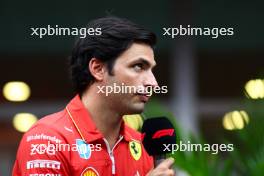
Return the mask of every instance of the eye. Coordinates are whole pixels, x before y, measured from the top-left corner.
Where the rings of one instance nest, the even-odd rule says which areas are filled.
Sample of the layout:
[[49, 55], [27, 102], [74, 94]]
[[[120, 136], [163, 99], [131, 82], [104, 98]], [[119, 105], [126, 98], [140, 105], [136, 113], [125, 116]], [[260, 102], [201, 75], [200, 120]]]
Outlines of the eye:
[[133, 67], [135, 71], [139, 71], [143, 70], [144, 65], [142, 63], [138, 63], [134, 65], [133, 66]]

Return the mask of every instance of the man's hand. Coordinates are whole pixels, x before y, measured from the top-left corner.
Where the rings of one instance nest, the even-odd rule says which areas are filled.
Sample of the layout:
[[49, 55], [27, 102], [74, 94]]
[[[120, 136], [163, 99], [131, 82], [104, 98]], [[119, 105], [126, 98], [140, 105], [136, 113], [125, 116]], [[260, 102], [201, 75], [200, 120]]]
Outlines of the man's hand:
[[174, 176], [175, 174], [173, 169], [171, 169], [172, 166], [174, 162], [174, 159], [173, 158], [169, 158], [167, 159], [162, 162], [155, 168], [150, 171], [147, 175], [148, 176]]

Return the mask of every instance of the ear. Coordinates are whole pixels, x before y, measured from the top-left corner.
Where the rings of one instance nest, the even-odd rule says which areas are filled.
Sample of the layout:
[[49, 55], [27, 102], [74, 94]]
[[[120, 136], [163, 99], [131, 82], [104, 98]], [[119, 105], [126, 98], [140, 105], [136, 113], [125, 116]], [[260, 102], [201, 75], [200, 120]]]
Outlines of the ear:
[[102, 81], [106, 70], [105, 69], [105, 64], [103, 62], [96, 58], [92, 58], [89, 62], [89, 68], [90, 72], [96, 80], [101, 81]]

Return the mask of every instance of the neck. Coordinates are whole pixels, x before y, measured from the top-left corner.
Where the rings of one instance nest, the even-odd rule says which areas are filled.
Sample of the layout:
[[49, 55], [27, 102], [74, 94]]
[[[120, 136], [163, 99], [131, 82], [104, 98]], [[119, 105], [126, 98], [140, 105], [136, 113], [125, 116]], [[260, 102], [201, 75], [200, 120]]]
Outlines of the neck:
[[119, 136], [121, 125], [122, 120], [121, 115], [114, 111], [114, 110], [110, 109], [105, 100], [106, 99], [102, 95], [95, 92], [93, 87], [91, 87], [82, 95], [81, 99], [84, 105], [91, 115], [91, 117], [97, 128], [103, 135], [106, 139], [110, 145], [111, 149], [113, 147]]

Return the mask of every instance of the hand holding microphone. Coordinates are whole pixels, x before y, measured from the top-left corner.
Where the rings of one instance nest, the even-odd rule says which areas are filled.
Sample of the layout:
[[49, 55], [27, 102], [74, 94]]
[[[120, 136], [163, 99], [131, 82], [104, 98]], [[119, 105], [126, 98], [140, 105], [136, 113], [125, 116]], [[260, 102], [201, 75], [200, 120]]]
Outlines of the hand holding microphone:
[[145, 120], [142, 128], [143, 138], [144, 136], [143, 143], [144, 147], [148, 153], [150, 155], [154, 157], [154, 164], [155, 168], [148, 173], [147, 176], [173, 176], [175, 171], [171, 168], [174, 162], [174, 158], [170, 158], [166, 159], [166, 155], [167, 151], [165, 150], [164, 150], [166, 145], [171, 144], [176, 144], [176, 136], [174, 127], [168, 119], [164, 117], [156, 117], [158, 118], [154, 118]]

